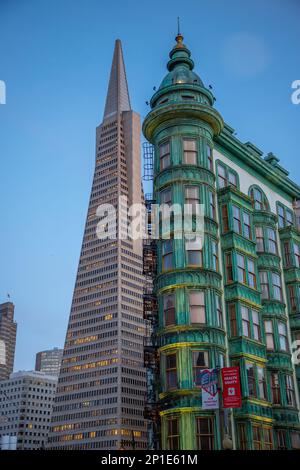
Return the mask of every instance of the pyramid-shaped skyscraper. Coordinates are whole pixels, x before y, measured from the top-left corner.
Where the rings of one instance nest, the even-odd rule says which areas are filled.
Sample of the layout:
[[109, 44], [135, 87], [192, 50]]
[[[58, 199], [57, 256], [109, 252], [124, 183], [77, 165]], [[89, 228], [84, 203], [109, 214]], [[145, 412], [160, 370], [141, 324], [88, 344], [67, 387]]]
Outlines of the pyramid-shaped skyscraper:
[[[143, 360], [143, 338], [145, 333], [143, 315], [143, 291], [142, 240], [120, 239], [119, 235], [114, 239], [99, 239], [97, 228], [101, 219], [97, 210], [102, 204], [112, 204], [118, 211], [120, 204], [120, 196], [127, 197], [129, 206], [142, 201], [140, 150], [140, 116], [131, 109], [122, 51], [121, 42], [116, 40], [103, 121], [96, 129], [96, 154], [95, 169], [77, 275], [54, 408], [48, 446], [53, 449], [111, 449], [130, 448], [131, 444], [137, 449], [145, 448], [147, 439], [143, 415], [146, 381]], [[117, 224], [117, 234], [122, 230], [121, 224]]]

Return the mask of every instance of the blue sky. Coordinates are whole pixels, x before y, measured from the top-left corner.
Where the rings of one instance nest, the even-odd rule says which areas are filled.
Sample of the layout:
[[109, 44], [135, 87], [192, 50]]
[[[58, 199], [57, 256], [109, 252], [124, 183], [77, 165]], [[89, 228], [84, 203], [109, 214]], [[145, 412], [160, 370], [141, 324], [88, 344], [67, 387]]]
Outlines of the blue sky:
[[72, 296], [94, 166], [95, 127], [101, 122], [115, 38], [122, 39], [132, 105], [144, 118], [148, 109], [145, 103], [151, 97], [153, 86], [158, 86], [164, 75], [168, 54], [174, 43], [177, 16], [181, 17], [181, 29], [196, 65], [195, 69], [207, 85], [211, 84], [217, 100], [216, 107], [235, 130], [242, 141], [250, 140], [265, 152], [274, 151], [296, 182], [300, 183], [299, 146], [300, 122], [300, 107], [291, 103], [291, 82], [300, 78], [299, 29], [300, 5], [299, 0], [216, 0], [209, 2], [190, 0], [139, 1], [133, 0], [106, 2], [98, 0], [0, 0], [0, 79], [7, 83], [7, 105], [0, 105], [0, 161], [1, 169], [0, 202], [1, 218], [0, 245], [0, 301], [5, 301], [7, 292], [15, 304], [18, 327], [15, 369], [31, 369], [34, 365], [34, 356], [37, 351], [55, 346], [63, 346]]

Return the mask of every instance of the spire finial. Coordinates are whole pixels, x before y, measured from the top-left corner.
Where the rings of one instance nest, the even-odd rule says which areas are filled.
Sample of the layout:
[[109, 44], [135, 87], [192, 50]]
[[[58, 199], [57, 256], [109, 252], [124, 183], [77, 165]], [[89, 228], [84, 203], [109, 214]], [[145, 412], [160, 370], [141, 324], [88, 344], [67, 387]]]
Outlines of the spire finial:
[[177, 36], [175, 38], [177, 45], [174, 47], [182, 47], [183, 44], [182, 43], [184, 38], [183, 37], [180, 31], [180, 19], [181, 18], [177, 17], [177, 30], [178, 28]]

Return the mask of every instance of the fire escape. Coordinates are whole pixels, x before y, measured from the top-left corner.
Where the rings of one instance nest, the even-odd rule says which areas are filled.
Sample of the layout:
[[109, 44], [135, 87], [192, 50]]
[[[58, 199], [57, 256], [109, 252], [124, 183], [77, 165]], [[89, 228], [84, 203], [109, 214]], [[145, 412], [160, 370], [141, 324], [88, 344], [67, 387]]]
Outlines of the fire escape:
[[[158, 321], [158, 308], [156, 295], [154, 293], [154, 278], [156, 274], [157, 262], [157, 253], [156, 240], [152, 239], [151, 208], [155, 202], [152, 194], [146, 194], [145, 197], [147, 237], [143, 243], [143, 272], [145, 281], [143, 299], [144, 304], [143, 307], [144, 318], [146, 326], [146, 333], [144, 339], [144, 365], [146, 369], [147, 385], [147, 390], [145, 398], [145, 403], [144, 416], [147, 421], [148, 441], [149, 449], [158, 449], [160, 429], [159, 423], [160, 421], [157, 406], [158, 399], [155, 385], [158, 379], [159, 369], [159, 358], [155, 346], [155, 332]], [[143, 180], [148, 181], [153, 180], [153, 146], [147, 142], [143, 144], [144, 164], [144, 171]]]

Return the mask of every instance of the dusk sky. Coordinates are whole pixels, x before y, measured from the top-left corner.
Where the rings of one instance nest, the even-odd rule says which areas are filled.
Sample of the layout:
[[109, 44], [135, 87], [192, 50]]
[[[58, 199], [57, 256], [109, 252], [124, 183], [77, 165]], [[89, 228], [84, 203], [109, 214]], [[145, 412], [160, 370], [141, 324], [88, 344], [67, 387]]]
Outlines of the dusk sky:
[[8, 292], [15, 305], [15, 318], [18, 323], [15, 369], [33, 369], [36, 351], [63, 346], [71, 303], [94, 167], [95, 147], [95, 129], [102, 119], [115, 38], [120, 38], [122, 42], [132, 107], [144, 117], [148, 111], [147, 101], [166, 73], [168, 54], [173, 45], [177, 27], [177, 16], [181, 17], [181, 32], [195, 62], [195, 69], [206, 85], [211, 84], [217, 100], [215, 105], [227, 123], [237, 131], [237, 137], [244, 142], [251, 141], [266, 154], [271, 151], [280, 158], [280, 164], [290, 171], [292, 180], [300, 184], [299, 146], [300, 124], [300, 105], [291, 104], [292, 82], [300, 78], [300, 4], [299, 0], [216, 0], [212, 2], [168, 0], [160, 1], [127, 0], [108, 2], [97, 0], [0, 0], [0, 80], [6, 81], [7, 103], [0, 106], [0, 139], [1, 173], [0, 199], [1, 217], [0, 246], [0, 302], [6, 301]]

